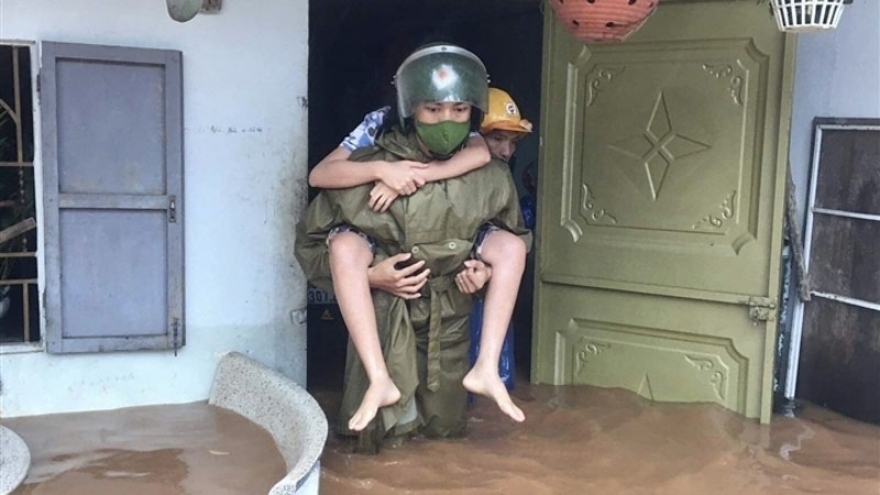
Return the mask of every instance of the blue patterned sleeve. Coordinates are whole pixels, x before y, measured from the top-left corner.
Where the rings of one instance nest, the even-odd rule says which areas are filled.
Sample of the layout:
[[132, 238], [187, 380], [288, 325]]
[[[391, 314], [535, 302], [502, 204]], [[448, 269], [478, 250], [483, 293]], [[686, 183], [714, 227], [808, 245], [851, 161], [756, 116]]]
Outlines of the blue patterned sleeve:
[[371, 146], [375, 143], [376, 136], [391, 108], [386, 106], [365, 115], [363, 122], [356, 127], [339, 145], [351, 152], [358, 149]]

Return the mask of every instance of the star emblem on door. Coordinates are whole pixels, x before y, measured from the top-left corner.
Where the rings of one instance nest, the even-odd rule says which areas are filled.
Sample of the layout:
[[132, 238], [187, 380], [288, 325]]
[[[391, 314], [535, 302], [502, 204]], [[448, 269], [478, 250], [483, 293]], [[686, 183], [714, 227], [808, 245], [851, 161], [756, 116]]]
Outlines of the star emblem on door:
[[609, 145], [610, 149], [620, 153], [627, 158], [623, 170], [631, 181], [641, 188], [646, 182], [653, 201], [657, 200], [667, 177], [675, 168], [675, 161], [684, 157], [705, 151], [709, 146], [675, 132], [664, 95], [662, 91], [658, 96], [649, 120], [644, 131]]

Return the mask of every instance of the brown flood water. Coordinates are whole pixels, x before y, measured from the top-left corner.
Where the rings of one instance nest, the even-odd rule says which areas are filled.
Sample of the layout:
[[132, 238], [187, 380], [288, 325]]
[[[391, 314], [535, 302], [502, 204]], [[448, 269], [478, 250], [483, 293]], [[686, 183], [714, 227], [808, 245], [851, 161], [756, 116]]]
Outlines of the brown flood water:
[[[447, 441], [416, 439], [376, 455], [352, 454], [353, 441], [331, 435], [322, 458], [321, 495], [372, 494], [638, 495], [657, 494], [694, 495], [784, 495], [793, 494], [880, 495], [880, 427], [857, 422], [817, 407], [806, 407], [797, 418], [775, 417], [769, 428], [712, 405], [653, 404], [628, 391], [580, 387], [533, 386], [521, 381], [513, 394], [529, 418], [521, 425], [505, 419], [488, 400], [478, 399], [468, 413], [470, 427], [465, 439]], [[285, 473], [283, 460], [267, 433], [242, 417], [202, 403], [184, 405], [144, 407], [105, 412], [58, 415], [4, 420], [4, 424], [22, 436], [31, 448], [33, 463], [27, 481], [13, 495], [264, 495]], [[341, 394], [336, 390], [314, 392], [327, 413], [334, 418]]]
[[286, 474], [285, 464], [270, 435], [260, 427], [239, 415], [200, 402], [191, 404], [141, 407], [110, 411], [4, 419], [2, 423], [21, 436], [29, 446], [33, 462], [28, 477], [12, 495], [263, 495]]
[[[628, 391], [581, 387], [533, 386], [519, 381], [513, 395], [528, 417], [522, 425], [505, 419], [489, 401], [478, 398], [468, 414], [470, 427], [465, 439], [443, 441], [414, 438], [400, 447], [384, 450], [377, 455], [352, 454], [353, 442], [343, 437], [331, 436], [322, 458], [321, 495], [375, 494], [554, 495], [636, 495], [659, 494], [692, 495], [776, 495], [799, 494], [880, 495], [880, 427], [855, 421], [808, 404], [795, 418], [776, 416], [768, 427], [710, 404], [654, 404]], [[340, 394], [334, 392], [314, 392], [330, 418], [335, 418]]]

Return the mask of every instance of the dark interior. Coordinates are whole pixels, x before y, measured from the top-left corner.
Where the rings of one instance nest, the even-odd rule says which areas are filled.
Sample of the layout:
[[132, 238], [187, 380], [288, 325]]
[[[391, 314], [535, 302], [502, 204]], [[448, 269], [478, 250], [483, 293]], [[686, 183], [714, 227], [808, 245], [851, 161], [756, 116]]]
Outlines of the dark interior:
[[[396, 68], [411, 51], [426, 43], [445, 40], [466, 47], [481, 57], [488, 69], [492, 85], [505, 89], [517, 102], [523, 115], [536, 126], [533, 134], [520, 142], [511, 167], [521, 197], [529, 192], [523, 184], [524, 177], [536, 178], [537, 170], [543, 16], [537, 0], [427, 0], [418, 2], [395, 0], [352, 2], [345, 0], [323, 0], [310, 3], [309, 78], [309, 163], [312, 167], [337, 146], [344, 137], [361, 122], [366, 113], [394, 102], [394, 88], [391, 83]], [[308, 383], [310, 387], [341, 387], [347, 335], [337, 307], [326, 303], [326, 296], [312, 291], [310, 295], [308, 331]], [[532, 283], [534, 256], [532, 252], [524, 277], [514, 319], [517, 375], [522, 379], [527, 376], [530, 363], [532, 300]]]

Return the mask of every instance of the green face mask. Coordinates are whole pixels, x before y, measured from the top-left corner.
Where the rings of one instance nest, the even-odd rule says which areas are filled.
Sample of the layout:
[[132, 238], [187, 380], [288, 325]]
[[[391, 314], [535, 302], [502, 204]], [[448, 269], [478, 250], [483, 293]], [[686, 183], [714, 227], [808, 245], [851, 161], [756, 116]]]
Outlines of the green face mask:
[[450, 155], [454, 150], [462, 144], [469, 133], [470, 126], [470, 122], [465, 122], [444, 121], [434, 124], [426, 124], [415, 122], [415, 126], [417, 134], [420, 140], [428, 149], [432, 154], [443, 157]]

